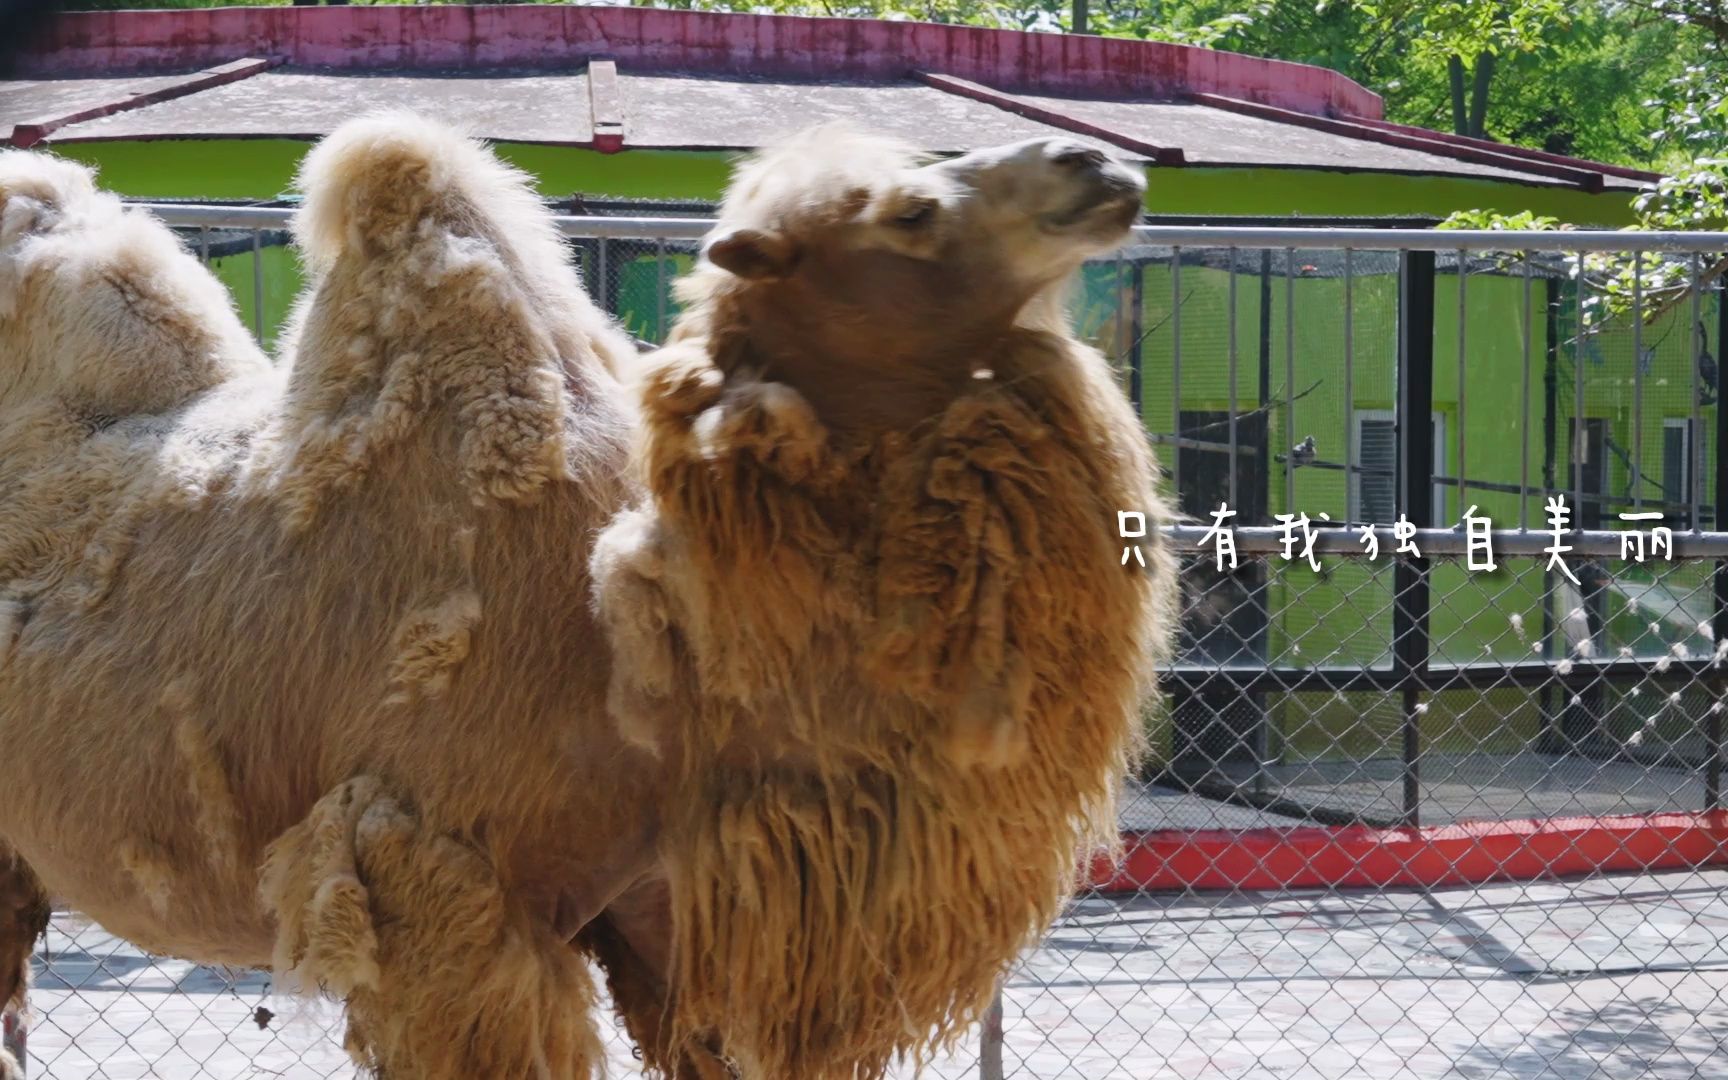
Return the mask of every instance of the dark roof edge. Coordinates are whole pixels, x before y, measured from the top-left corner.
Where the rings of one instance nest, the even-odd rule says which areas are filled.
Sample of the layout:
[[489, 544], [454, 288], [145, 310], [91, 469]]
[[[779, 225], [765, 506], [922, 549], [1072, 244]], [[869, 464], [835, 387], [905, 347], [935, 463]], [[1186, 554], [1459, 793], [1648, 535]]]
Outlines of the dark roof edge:
[[1159, 145], [1082, 119], [1065, 112], [1040, 105], [1001, 91], [949, 75], [919, 71], [915, 76], [926, 85], [941, 91], [963, 97], [1064, 130], [1093, 137], [1138, 154], [1161, 166], [1180, 166], [1186, 162], [1182, 148]]
[[1419, 128], [1371, 126], [1358, 119], [1341, 116], [1319, 116], [1210, 93], [1194, 93], [1189, 98], [1197, 103], [1247, 115], [1313, 129], [1360, 140], [1411, 149], [1438, 156], [1561, 180], [1591, 193], [1600, 193], [1605, 189], [1604, 169], [1592, 163], [1563, 165], [1508, 152], [1497, 144], [1487, 144], [1488, 148], [1460, 144], [1435, 137], [1438, 133]]
[[1654, 184], [1662, 179], [1662, 174], [1646, 170], [1574, 157], [1525, 147], [1469, 137], [1366, 117], [1345, 116], [1340, 118], [1372, 128], [1394, 132], [1416, 134], [1434, 141], [1457, 146], [1477, 148], [1505, 155], [1598, 172], [1619, 178]]
[[242, 80], [272, 67], [281, 61], [274, 59], [246, 58], [229, 62], [181, 78], [149, 91], [137, 93], [64, 114], [38, 117], [15, 125], [6, 142], [15, 147], [26, 148], [34, 145], [64, 127], [197, 93], [203, 90]]

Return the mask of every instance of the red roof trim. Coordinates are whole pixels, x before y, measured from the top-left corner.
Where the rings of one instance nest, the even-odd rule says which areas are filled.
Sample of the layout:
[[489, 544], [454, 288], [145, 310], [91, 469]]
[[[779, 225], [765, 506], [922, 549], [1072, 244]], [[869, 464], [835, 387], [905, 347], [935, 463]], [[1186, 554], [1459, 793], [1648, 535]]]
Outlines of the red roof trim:
[[1345, 120], [1380, 130], [1417, 135], [1451, 145], [1484, 149], [1505, 155], [1557, 164], [1632, 180], [1651, 183], [1662, 180], [1662, 174], [1619, 165], [1604, 163], [1523, 147], [1364, 117], [1340, 117]]
[[970, 81], [943, 74], [919, 72], [916, 77], [927, 85], [939, 90], [985, 103], [1000, 109], [1061, 129], [1095, 138], [1142, 155], [1161, 166], [1180, 166], [1186, 163], [1182, 149], [1157, 145], [1089, 122], [1073, 116]]
[[158, 88], [62, 115], [38, 119], [16, 124], [8, 140], [14, 147], [27, 148], [43, 140], [55, 131], [67, 126], [189, 95], [210, 88], [238, 81], [267, 70], [280, 61], [254, 58], [247, 58], [230, 62], [189, 76]]
[[1506, 153], [1502, 149], [1486, 150], [1452, 144], [1432, 137], [1434, 133], [1419, 128], [1406, 132], [1385, 130], [1354, 121], [1313, 115], [1209, 93], [1197, 93], [1189, 96], [1194, 102], [1234, 112], [1383, 144], [1422, 151], [1444, 157], [1564, 180], [1592, 193], [1601, 192], [1605, 186], [1602, 172], [1595, 168], [1583, 169], [1537, 161]]

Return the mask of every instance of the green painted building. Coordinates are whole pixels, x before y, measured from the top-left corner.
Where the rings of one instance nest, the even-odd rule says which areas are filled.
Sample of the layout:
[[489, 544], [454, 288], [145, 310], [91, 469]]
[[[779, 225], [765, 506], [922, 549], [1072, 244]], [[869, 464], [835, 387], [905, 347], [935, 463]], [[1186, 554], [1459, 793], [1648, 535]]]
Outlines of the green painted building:
[[[703, 213], [721, 194], [736, 155], [813, 123], [840, 120], [884, 130], [936, 155], [1042, 136], [1080, 139], [1140, 163], [1148, 175], [1147, 211], [1152, 222], [1422, 226], [1460, 210], [1532, 211], [1582, 225], [1623, 227], [1647, 173], [1385, 123], [1377, 97], [1332, 71], [1173, 45], [926, 25], [618, 8], [407, 6], [132, 12], [64, 16], [34, 45], [18, 78], [0, 84], [0, 135], [97, 166], [105, 185], [136, 199], [291, 205], [297, 163], [316, 139], [362, 109], [405, 107], [447, 118], [488, 139], [560, 208], [581, 214]], [[1197, 516], [1228, 500], [1246, 525], [1301, 511], [1317, 521], [1392, 524], [1391, 459], [1401, 311], [1399, 259], [1393, 253], [1139, 246], [1088, 268], [1074, 310], [1080, 329], [1112, 357], [1162, 451], [1184, 509]], [[1472, 505], [1498, 527], [1544, 526], [1543, 498], [1556, 491], [1585, 494], [1585, 524], [1609, 527], [1633, 505], [1664, 510], [1675, 530], [1692, 526], [1692, 505], [1714, 506], [1715, 388], [1701, 386], [1699, 357], [1719, 347], [1717, 298], [1678, 304], [1635, 332], [1627, 319], [1581, 335], [1578, 285], [1565, 262], [1469, 257], [1439, 256], [1433, 296], [1434, 523], [1451, 526]], [[1574, 587], [1526, 559], [1480, 574], [1443, 562], [1434, 569], [1434, 663], [1561, 659], [1581, 648], [1650, 657], [1708, 654], [1704, 579], [1629, 565]], [[1188, 625], [1190, 667], [1362, 668], [1390, 663], [1393, 575], [1386, 562], [1328, 559], [1322, 571], [1263, 559], [1229, 579], [1205, 577]], [[1340, 758], [1363, 763], [1396, 756], [1403, 711], [1387, 692], [1213, 691], [1187, 689], [1153, 741], [1157, 758], [1235, 777]], [[1616, 686], [1574, 703], [1510, 689], [1433, 693], [1422, 714], [1423, 744], [1436, 753], [1508, 753], [1565, 742], [1678, 748], [1695, 739], [1695, 716]], [[589, 288], [642, 338], [657, 339], [674, 309], [666, 288], [693, 255], [689, 245], [576, 240]], [[193, 235], [266, 340], [288, 310], [301, 282], [284, 234]], [[1362, 796], [1361, 814], [1374, 817], [1385, 793]]]

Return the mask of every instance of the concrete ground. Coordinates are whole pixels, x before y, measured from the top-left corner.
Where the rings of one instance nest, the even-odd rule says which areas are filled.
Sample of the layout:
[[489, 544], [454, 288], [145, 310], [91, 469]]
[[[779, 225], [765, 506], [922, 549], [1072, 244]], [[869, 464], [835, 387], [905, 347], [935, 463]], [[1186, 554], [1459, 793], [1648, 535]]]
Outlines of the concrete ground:
[[[1719, 1077], [1728, 1067], [1728, 870], [1437, 890], [1179, 895], [1080, 899], [1006, 986], [1004, 1068], [1008, 1077], [1123, 1080], [1491, 1078], [1566, 1080]], [[272, 999], [265, 978], [148, 959], [73, 915], [57, 918], [38, 964], [31, 1077], [64, 1079], [350, 1077], [332, 1012]], [[945, 1078], [977, 1076], [975, 1043], [925, 1074]], [[639, 1075], [626, 1044], [610, 1039], [612, 1076]], [[263, 1029], [254, 1018], [260, 1004], [276, 1012]]]

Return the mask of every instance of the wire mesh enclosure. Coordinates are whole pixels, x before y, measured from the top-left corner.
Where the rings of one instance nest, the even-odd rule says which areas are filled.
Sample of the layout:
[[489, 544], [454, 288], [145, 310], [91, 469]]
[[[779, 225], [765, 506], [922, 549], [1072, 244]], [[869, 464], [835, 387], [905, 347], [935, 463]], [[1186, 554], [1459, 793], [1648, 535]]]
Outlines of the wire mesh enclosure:
[[[1011, 971], [977, 1042], [929, 1065], [925, 1075], [1041, 1078], [1694, 1077], [1720, 1070], [1728, 1034], [1728, 811], [1723, 810], [1723, 709], [1728, 690], [1728, 531], [1721, 507], [1723, 417], [1715, 355], [1728, 324], [1718, 280], [1728, 236], [1152, 226], [1117, 256], [1086, 265], [1072, 301], [1074, 325], [1112, 361], [1157, 450], [1185, 519], [1162, 532], [1181, 551], [1184, 603], [1179, 654], [1163, 676], [1164, 701], [1146, 715], [1147, 756], [1124, 790], [1121, 852], [1080, 867], [1081, 891], [1046, 939]], [[38, 957], [28, 1055], [31, 1077], [350, 1076], [334, 1011], [274, 998], [267, 977], [150, 958], [69, 912], [58, 912]], [[704, 209], [587, 205], [560, 221], [590, 290], [645, 346], [661, 339], [679, 309], [671, 285], [695, 260]], [[282, 209], [162, 207], [229, 285], [261, 339], [272, 341], [299, 285]], [[639, 1069], [620, 1031], [607, 1043], [615, 1075]], [[1121, 507], [1123, 558], [1150, 541]]]

